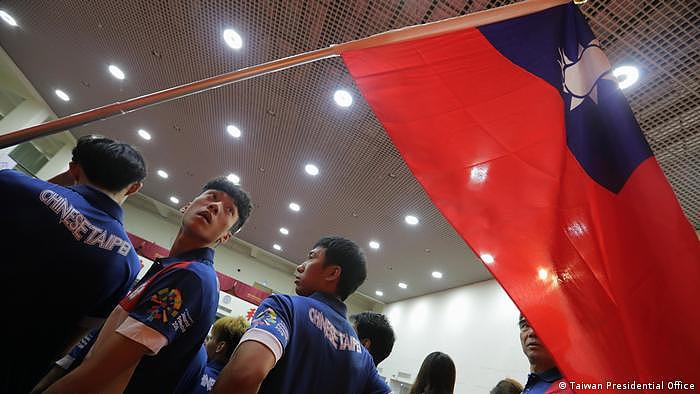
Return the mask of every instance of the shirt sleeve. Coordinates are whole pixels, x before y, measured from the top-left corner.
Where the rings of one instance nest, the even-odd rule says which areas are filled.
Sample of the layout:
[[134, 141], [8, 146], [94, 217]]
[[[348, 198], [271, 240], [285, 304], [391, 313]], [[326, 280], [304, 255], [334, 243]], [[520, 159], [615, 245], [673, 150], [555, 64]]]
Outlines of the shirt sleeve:
[[176, 269], [156, 279], [143, 289], [139, 301], [128, 309], [129, 319], [124, 324], [135, 321], [141, 323], [164, 336], [168, 343], [171, 343], [184, 333], [201, 319], [203, 291], [201, 278], [193, 272], [185, 269]]
[[292, 333], [293, 312], [292, 302], [289, 297], [278, 295], [274, 295], [265, 299], [257, 309], [251, 322], [251, 326], [241, 339], [241, 342], [252, 340], [261, 343], [270, 349], [275, 356], [275, 362], [279, 361], [283, 354]]
[[70, 370], [74, 368], [82, 362], [92, 347], [99, 333], [100, 329], [99, 328], [91, 331], [81, 339], [77, 345], [73, 347], [69, 353], [55, 363], [66, 370]]
[[389, 387], [384, 380], [379, 374], [373, 365], [370, 369], [370, 373], [366, 387], [363, 393], [366, 394], [388, 394], [393, 393]]

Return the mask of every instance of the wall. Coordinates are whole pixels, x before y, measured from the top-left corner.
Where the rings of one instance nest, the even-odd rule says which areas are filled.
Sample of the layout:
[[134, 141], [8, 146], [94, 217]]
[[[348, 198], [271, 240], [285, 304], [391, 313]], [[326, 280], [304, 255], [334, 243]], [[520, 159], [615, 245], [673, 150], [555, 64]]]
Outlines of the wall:
[[487, 393], [500, 379], [511, 376], [522, 383], [526, 381], [529, 365], [521, 350], [517, 323], [519, 312], [495, 279], [466, 286], [386, 305], [384, 309], [395, 330], [397, 339], [391, 356], [380, 364], [380, 373], [388, 378], [396, 377], [399, 371], [411, 373], [411, 382], [415, 377], [425, 356], [434, 351], [441, 351], [450, 355], [456, 364], [457, 374], [455, 393]]
[[[294, 294], [293, 276], [280, 270], [271, 267], [250, 256], [222, 246], [216, 249], [215, 268], [221, 272], [251, 285], [257, 282], [261, 283], [281, 293]], [[127, 230], [138, 236], [158, 244], [169, 249], [174, 240], [178, 230], [177, 226], [154, 213], [135, 206], [127, 201], [124, 207], [125, 215], [124, 223]], [[355, 313], [365, 310], [377, 309], [375, 305], [367, 300], [359, 297], [351, 297], [347, 302], [349, 313]]]

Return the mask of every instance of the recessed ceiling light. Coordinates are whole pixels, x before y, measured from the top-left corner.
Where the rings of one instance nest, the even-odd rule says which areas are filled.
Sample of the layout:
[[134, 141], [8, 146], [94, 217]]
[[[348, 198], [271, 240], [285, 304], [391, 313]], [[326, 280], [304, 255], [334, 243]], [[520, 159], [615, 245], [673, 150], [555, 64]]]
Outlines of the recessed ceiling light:
[[375, 291], [375, 293], [376, 295], [381, 297], [382, 296], [384, 295], [383, 291], [379, 290]]
[[282, 249], [282, 247], [278, 244], [273, 244], [273, 249], [278, 250], [276, 251], [281, 251]]
[[229, 173], [226, 177], [228, 181], [236, 185], [238, 185], [240, 182], [240, 177], [237, 175], [233, 173]]
[[3, 10], [0, 10], [0, 18], [2, 18], [5, 22], [11, 26], [15, 27], [18, 26], [18, 25], [16, 21], [10, 14]]
[[166, 171], [162, 170], [158, 170], [157, 173], [161, 178], [167, 179], [168, 177], [168, 173]]
[[443, 274], [441, 272], [437, 271], [433, 271], [432, 273], [432, 277], [437, 279], [441, 279], [443, 276]]
[[151, 134], [145, 130], [143, 129], [139, 129], [137, 132], [140, 137], [146, 140], [151, 140]]
[[318, 167], [313, 164], [306, 164], [305, 166], [305, 170], [307, 174], [314, 176], [318, 175], [319, 174], [319, 170]]
[[289, 234], [289, 230], [287, 228], [281, 227], [279, 230], [280, 233], [284, 235], [288, 235]]
[[491, 264], [495, 261], [493, 256], [491, 254], [485, 253], [486, 254], [481, 254], [480, 257], [483, 262], [487, 264]]
[[540, 280], [546, 280], [548, 276], [548, 272], [546, 269], [542, 268], [541, 267], [538, 271], [538, 276]]
[[109, 65], [108, 67], [108, 71], [116, 78], [120, 80], [121, 80], [125, 79], [125, 75], [123, 71], [118, 67], [114, 65]]
[[405, 215], [405, 222], [410, 225], [416, 225], [419, 223], [419, 219], [415, 216], [411, 215], [407, 215], [406, 217]]
[[69, 101], [70, 99], [70, 97], [63, 91], [59, 89], [57, 89], [56, 88], [55, 93], [58, 97], [64, 101]]
[[334, 94], [333, 98], [337, 105], [341, 107], [348, 107], [352, 105], [353, 99], [352, 95], [348, 92], [345, 90], [337, 90]]
[[289, 208], [293, 211], [298, 212], [300, 211], [300, 205], [296, 203], [293, 202], [289, 204]]
[[223, 33], [223, 38], [227, 45], [233, 49], [237, 50], [242, 48], [242, 38], [235, 30], [231, 29], [226, 29]]
[[613, 75], [619, 80], [618, 85], [620, 89], [625, 89], [631, 86], [636, 83], [639, 77], [639, 72], [637, 68], [633, 66], [619, 66], [612, 71]]
[[407, 289], [407, 284], [403, 282], [399, 282], [398, 285], [401, 289]]
[[234, 138], [240, 138], [242, 134], [240, 129], [234, 125], [228, 125], [226, 128], [227, 133]]
[[369, 242], [369, 247], [373, 249], [379, 249], [380, 247], [380, 243], [377, 241], [373, 240]]
[[170, 200], [173, 204], [179, 204], [179, 199], [177, 197], [173, 196], [172, 197], [171, 195]]

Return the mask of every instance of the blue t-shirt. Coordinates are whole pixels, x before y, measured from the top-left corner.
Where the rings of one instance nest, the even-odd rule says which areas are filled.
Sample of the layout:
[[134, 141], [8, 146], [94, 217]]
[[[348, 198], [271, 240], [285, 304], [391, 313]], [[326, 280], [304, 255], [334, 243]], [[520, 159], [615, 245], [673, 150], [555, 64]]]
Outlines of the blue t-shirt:
[[[13, 324], [0, 324], [0, 337], [8, 339], [0, 367], [0, 392], [28, 392], [69, 345], [77, 325], [93, 326], [107, 316], [128, 291], [140, 268], [140, 262], [123, 227], [123, 210], [115, 201], [97, 189], [84, 185], [67, 188], [33, 178], [13, 170], [1, 170], [0, 176], [0, 247], [3, 252], [3, 260], [0, 264], [0, 297], [3, 301], [3, 315], [12, 317]], [[40, 312], [41, 320], [50, 324], [30, 324], [28, 318]]]
[[132, 291], [120, 304], [128, 312], [129, 316], [157, 331], [167, 338], [167, 343], [155, 356], [144, 356], [134, 372], [125, 392], [140, 393], [173, 392], [192, 360], [200, 349], [215, 318], [219, 297], [218, 280], [213, 266], [214, 250], [207, 248], [201, 248], [184, 254], [159, 260], [164, 268], [150, 280], [144, 282]]
[[[538, 374], [533, 372], [529, 374], [526, 384], [523, 390], [523, 394], [544, 394], [552, 391], [550, 388], [554, 382], [555, 382], [563, 378], [558, 368], [555, 367]], [[553, 388], [555, 392], [570, 392], [566, 389], [560, 389], [557, 384]]]
[[190, 363], [180, 382], [174, 392], [178, 394], [205, 394], [211, 391], [221, 371], [225, 365], [219, 362], [214, 360], [207, 362], [207, 354], [204, 346], [202, 346], [195, 357]]
[[346, 306], [335, 298], [319, 293], [315, 293], [309, 297], [281, 295], [273, 295], [265, 299], [256, 311], [250, 328], [242, 340], [257, 340], [251, 338], [265, 338], [270, 336], [255, 330], [261, 330], [272, 335], [283, 350], [282, 356], [262, 383], [259, 393], [339, 394], [378, 393], [390, 393], [390, 389], [378, 374], [371, 356], [361, 344], [354, 330], [346, 317]]

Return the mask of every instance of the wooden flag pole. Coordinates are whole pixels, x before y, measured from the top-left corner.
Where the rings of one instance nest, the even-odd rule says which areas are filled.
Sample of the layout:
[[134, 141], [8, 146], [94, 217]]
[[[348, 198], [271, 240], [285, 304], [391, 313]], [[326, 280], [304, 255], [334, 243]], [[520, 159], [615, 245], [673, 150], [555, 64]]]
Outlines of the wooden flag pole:
[[0, 149], [21, 143], [29, 140], [130, 112], [149, 106], [165, 102], [251, 78], [275, 72], [299, 65], [337, 56], [346, 51], [364, 49], [394, 43], [430, 37], [472, 27], [479, 26], [526, 15], [569, 2], [571, 0], [527, 0], [515, 4], [421, 25], [408, 27], [377, 34], [372, 36], [300, 54], [189, 83], [149, 94], [70, 115], [45, 123], [5, 134], [0, 136]]

